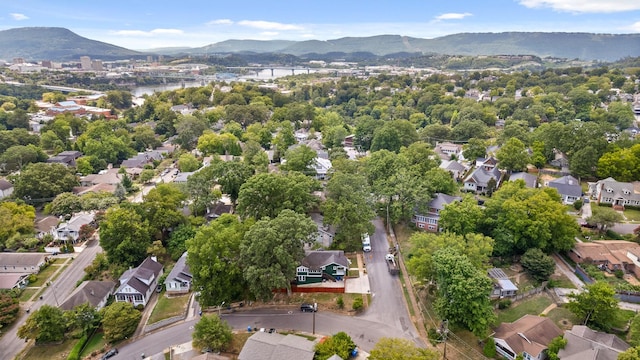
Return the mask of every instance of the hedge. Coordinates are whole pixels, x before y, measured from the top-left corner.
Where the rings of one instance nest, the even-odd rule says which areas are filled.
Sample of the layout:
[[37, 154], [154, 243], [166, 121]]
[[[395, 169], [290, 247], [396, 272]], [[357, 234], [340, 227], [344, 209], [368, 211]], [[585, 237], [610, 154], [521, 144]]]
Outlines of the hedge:
[[67, 360], [79, 360], [80, 358], [80, 354], [85, 345], [88, 340], [88, 339], [87, 335], [83, 335], [70, 352], [67, 358]]

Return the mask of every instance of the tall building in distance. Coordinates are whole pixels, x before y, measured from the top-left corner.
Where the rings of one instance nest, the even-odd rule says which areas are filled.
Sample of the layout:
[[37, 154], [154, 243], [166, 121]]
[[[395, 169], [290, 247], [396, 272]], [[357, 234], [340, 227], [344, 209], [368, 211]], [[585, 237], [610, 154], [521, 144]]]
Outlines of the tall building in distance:
[[88, 56], [81, 56], [80, 59], [81, 69], [84, 70], [91, 70], [92, 68], [92, 62], [90, 57]]
[[104, 70], [102, 61], [100, 60], [93, 60], [91, 63], [91, 69], [95, 71], [102, 71]]

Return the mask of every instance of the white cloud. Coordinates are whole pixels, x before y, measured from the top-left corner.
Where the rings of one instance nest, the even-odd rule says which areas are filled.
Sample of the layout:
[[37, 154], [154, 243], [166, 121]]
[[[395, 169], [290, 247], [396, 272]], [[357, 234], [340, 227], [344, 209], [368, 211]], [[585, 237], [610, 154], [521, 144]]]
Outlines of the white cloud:
[[273, 37], [278, 35], [280, 33], [271, 31], [264, 31], [266, 32], [261, 32], [260, 35], [264, 37]]
[[312, 39], [317, 37], [316, 35], [312, 34], [301, 34], [303, 35], [299, 35], [303, 38], [310, 38]]
[[287, 24], [274, 22], [264, 21], [258, 21], [244, 20], [237, 23], [243, 26], [266, 30], [276, 30], [281, 31], [296, 30], [300, 30], [304, 29], [300, 26], [292, 24]]
[[638, 32], [640, 32], [640, 21], [638, 21], [631, 25], [627, 28], [629, 31]]
[[519, 0], [519, 3], [524, 6], [530, 8], [550, 8], [557, 11], [579, 13], [609, 13], [631, 11], [640, 10], [640, 1], [636, 0], [558, 0]]
[[467, 12], [463, 13], [449, 13], [441, 14], [434, 19], [439, 20], [458, 20], [463, 19], [466, 17], [472, 16], [472, 14]]
[[136, 30], [124, 30], [114, 31], [113, 34], [123, 36], [132, 36], [149, 37], [157, 35], [179, 35], [183, 34], [183, 31], [179, 29], [154, 29], [150, 31]]
[[232, 20], [228, 19], [218, 19], [207, 22], [207, 25], [232, 25], [234, 22]]
[[29, 17], [23, 14], [19, 13], [11, 13], [10, 15], [13, 19], [18, 21], [25, 20], [29, 19]]

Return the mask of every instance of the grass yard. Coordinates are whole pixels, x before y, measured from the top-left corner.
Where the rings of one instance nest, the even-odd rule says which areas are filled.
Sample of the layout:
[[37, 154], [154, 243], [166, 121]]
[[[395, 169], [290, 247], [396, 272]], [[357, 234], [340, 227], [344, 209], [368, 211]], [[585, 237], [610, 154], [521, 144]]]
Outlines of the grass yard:
[[51, 264], [60, 265], [66, 262], [68, 260], [65, 258], [56, 258], [49, 263]]
[[581, 323], [579, 319], [570, 311], [566, 308], [562, 307], [558, 307], [551, 310], [547, 315], [547, 317], [554, 321], [559, 328], [563, 330], [569, 330], [573, 325]]
[[640, 210], [634, 209], [625, 209], [624, 211], [624, 215], [627, 219], [628, 221], [639, 222], [640, 222]]
[[105, 333], [101, 332], [97, 332], [89, 339], [81, 355], [81, 359], [90, 355], [94, 352], [98, 353], [105, 348], [106, 343], [103, 337]]
[[510, 308], [503, 310], [496, 310], [497, 320], [497, 324], [504, 322], [512, 322], [527, 314], [538, 315], [553, 302], [546, 294], [540, 294], [519, 302], [512, 304]]
[[560, 288], [564, 288], [575, 289], [575, 285], [563, 274], [553, 274], [550, 278], [552, 281], [554, 286]]
[[60, 266], [53, 265], [49, 265], [44, 269], [39, 272], [36, 276], [37, 276], [37, 280], [34, 282], [29, 284], [30, 287], [40, 287], [44, 285], [53, 274], [53, 273], [59, 269], [60, 269]]
[[165, 319], [180, 315], [180, 314], [184, 313], [189, 303], [190, 295], [186, 295], [175, 297], [168, 298], [162, 293], [159, 298], [157, 303], [152, 312], [147, 324], [152, 324]]
[[35, 345], [29, 348], [22, 360], [38, 360], [61, 359], [66, 359], [69, 353], [78, 340], [74, 339], [66, 339], [63, 343], [55, 345]]
[[616, 313], [612, 322], [612, 327], [618, 329], [626, 329], [627, 326], [630, 320], [636, 315], [634, 311], [630, 310], [628, 310], [618, 309]]
[[30, 300], [35, 294], [38, 290], [39, 289], [27, 289], [23, 290], [19, 298], [19, 301], [22, 302], [26, 302]]

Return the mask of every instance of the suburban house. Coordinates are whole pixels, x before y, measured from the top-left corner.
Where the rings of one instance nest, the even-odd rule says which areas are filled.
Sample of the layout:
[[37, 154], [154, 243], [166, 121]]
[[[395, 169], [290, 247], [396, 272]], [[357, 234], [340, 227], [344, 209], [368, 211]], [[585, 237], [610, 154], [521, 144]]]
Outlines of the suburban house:
[[412, 222], [420, 229], [432, 232], [439, 232], [440, 230], [439, 224], [440, 212], [447, 205], [455, 201], [460, 201], [461, 197], [439, 193], [435, 193], [433, 199], [428, 204], [426, 213], [422, 214], [416, 213], [412, 218]]
[[315, 178], [318, 180], [324, 180], [328, 178], [328, 174], [331, 168], [332, 168], [332, 164], [330, 160], [320, 157], [316, 157], [313, 161], [312, 166], [315, 172]]
[[565, 331], [564, 338], [567, 342], [564, 348], [558, 352], [558, 358], [565, 360], [613, 360], [617, 359], [619, 354], [626, 350], [631, 346], [615, 335], [596, 331], [595, 331], [583, 325], [575, 325], [569, 330]]
[[80, 151], [64, 151], [47, 159], [46, 162], [51, 163], [56, 163], [63, 164], [67, 166], [74, 167], [76, 166], [76, 160], [83, 155]]
[[457, 181], [461, 180], [468, 169], [468, 167], [455, 160], [444, 160], [440, 163], [439, 168], [440, 168], [450, 172], [453, 178]]
[[69, 295], [59, 307], [63, 310], [71, 310], [77, 306], [82, 304], [87, 303], [97, 310], [102, 309], [106, 304], [108, 299], [115, 287], [115, 282], [111, 281], [84, 281]]
[[122, 175], [118, 173], [119, 169], [115, 168], [110, 168], [102, 171], [97, 174], [90, 174], [85, 176], [80, 179], [80, 183], [81, 187], [89, 187], [94, 186], [100, 184], [107, 184], [116, 186], [121, 183], [122, 179]]
[[502, 174], [497, 167], [493, 167], [487, 168], [483, 166], [473, 171], [464, 181], [464, 190], [471, 192], [478, 193], [486, 193], [489, 189], [489, 184], [493, 178], [496, 184], [494, 190], [498, 188], [499, 186]]
[[313, 360], [315, 353], [315, 343], [303, 337], [291, 334], [283, 335], [278, 333], [260, 332], [256, 332], [248, 338], [241, 351], [238, 356], [238, 360], [253, 360], [257, 359], [266, 360], [277, 360], [292, 359], [299, 360]]
[[37, 220], [35, 224], [36, 236], [37, 238], [41, 239], [47, 234], [53, 235], [57, 226], [60, 221], [58, 217], [50, 215], [44, 218]]
[[560, 195], [564, 204], [573, 204], [574, 202], [582, 197], [582, 188], [578, 180], [572, 176], [567, 175], [548, 182], [546, 186], [552, 187], [556, 189]]
[[333, 241], [335, 234], [335, 228], [330, 225], [324, 224], [323, 215], [317, 212], [314, 212], [310, 214], [311, 219], [316, 223], [318, 231], [316, 239], [316, 243], [326, 248], [330, 247]]
[[526, 187], [529, 188], [537, 188], [538, 184], [538, 180], [536, 175], [531, 174], [524, 172], [515, 172], [510, 175], [508, 181], [515, 181], [520, 180], [524, 181]]
[[27, 274], [38, 273], [40, 269], [48, 260], [48, 253], [4, 253], [0, 253], [0, 273], [14, 273]]
[[514, 360], [518, 354], [524, 354], [524, 359], [531, 360], [541, 360], [546, 358], [546, 351], [550, 342], [556, 337], [561, 336], [562, 332], [554, 323], [550, 318], [531, 315], [526, 315], [511, 323], [503, 323], [498, 326], [493, 335], [498, 354], [510, 360]]
[[95, 215], [93, 212], [81, 212], [83, 213], [74, 214], [72, 218], [69, 221], [61, 223], [53, 232], [54, 240], [65, 241], [70, 240], [74, 243], [79, 239], [80, 233], [80, 229], [85, 225], [90, 225], [94, 223], [94, 219]]
[[458, 158], [462, 155], [462, 144], [456, 144], [449, 142], [443, 142], [441, 143], [437, 143], [434, 150], [438, 154], [444, 156], [440, 156], [445, 160], [449, 160], [453, 157]]
[[28, 274], [20, 273], [0, 273], [0, 290], [9, 289], [15, 289], [13, 288], [20, 289], [26, 287], [28, 284]]
[[168, 295], [188, 293], [190, 290], [193, 276], [186, 261], [187, 257], [187, 252], [184, 252], [178, 260], [164, 282], [165, 288]]
[[151, 257], [147, 257], [137, 268], [126, 270], [119, 280], [120, 285], [115, 294], [115, 300], [119, 302], [129, 302], [136, 306], [140, 305], [145, 306], [156, 289], [158, 279], [162, 274], [163, 270], [163, 266]]
[[8, 181], [4, 179], [0, 179], [0, 199], [8, 197], [12, 194], [14, 189], [13, 184]]
[[636, 276], [640, 276], [640, 262], [637, 257], [640, 257], [640, 245], [634, 242], [619, 240], [611, 240], [601, 241], [599, 240], [586, 243], [576, 243], [573, 248], [568, 253], [569, 257], [575, 262], [579, 264], [583, 263], [596, 265], [603, 270], [611, 272], [618, 270], [635, 274]]
[[319, 251], [309, 251], [296, 270], [296, 279], [298, 285], [320, 283], [325, 279], [333, 281], [340, 280], [347, 275], [349, 266], [349, 261], [342, 250], [323, 250]]
[[125, 160], [121, 163], [121, 167], [124, 167], [128, 169], [136, 168], [141, 169], [148, 164], [153, 164], [153, 161], [159, 161], [163, 159], [167, 151], [163, 150], [149, 150], [142, 153], [138, 153], [138, 154], [130, 158]]
[[511, 281], [503, 270], [499, 268], [493, 268], [488, 270], [488, 275], [494, 281], [494, 286], [490, 296], [492, 298], [500, 298], [511, 297], [515, 296], [518, 290], [517, 286]]
[[597, 203], [606, 204], [611, 204], [614, 209], [624, 209], [625, 205], [640, 206], [640, 191], [637, 191], [632, 183], [619, 182], [610, 177], [609, 178], [593, 183], [589, 184], [592, 198], [596, 200]]
[[554, 150], [554, 159], [550, 161], [550, 165], [565, 170], [563, 169], [568, 169], [569, 165], [569, 161], [567, 156], [563, 152], [556, 150]]

